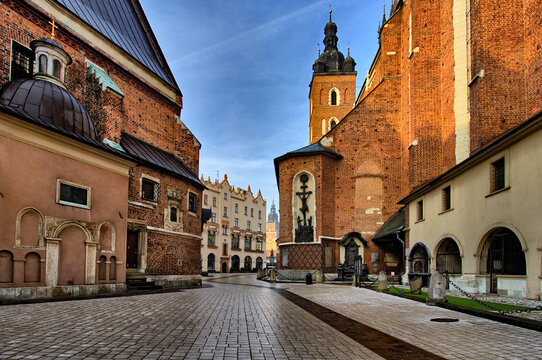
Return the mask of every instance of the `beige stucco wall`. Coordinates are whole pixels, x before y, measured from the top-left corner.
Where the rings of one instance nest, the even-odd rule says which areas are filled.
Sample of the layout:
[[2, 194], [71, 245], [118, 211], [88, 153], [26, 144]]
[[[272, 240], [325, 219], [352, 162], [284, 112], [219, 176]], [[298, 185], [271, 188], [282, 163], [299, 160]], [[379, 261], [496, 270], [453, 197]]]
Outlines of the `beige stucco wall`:
[[[264, 265], [266, 260], [266, 200], [259, 194], [255, 195], [251, 192], [230, 186], [226, 176], [222, 182], [203, 181], [208, 190], [204, 190], [203, 208], [209, 208], [217, 216], [214, 224], [211, 219], [204, 225], [202, 235], [202, 247], [201, 251], [203, 272], [208, 269], [208, 257], [211, 252], [215, 255], [215, 271], [220, 272], [223, 261], [227, 264], [227, 271], [229, 272], [232, 264], [231, 257], [237, 255], [240, 259], [240, 268], [244, 267], [244, 260], [246, 256], [250, 256], [252, 261], [252, 267], [256, 268], [256, 258], [261, 257]], [[240, 235], [239, 244], [240, 250], [232, 250], [232, 234]], [[215, 231], [215, 240], [216, 248], [208, 246], [208, 231]], [[251, 251], [244, 250], [244, 236], [252, 236]], [[256, 250], [256, 238], [261, 238], [263, 242], [261, 251]], [[227, 244], [227, 254], [223, 255], [223, 244]], [[227, 234], [222, 234], [222, 226], [227, 226]], [[238, 227], [234, 226], [234, 218], [238, 219]], [[224, 216], [224, 207], [227, 207], [227, 216]], [[238, 213], [235, 212], [235, 204], [238, 204]], [[213, 206], [213, 198], [216, 198], [216, 206]], [[250, 221], [250, 231], [247, 227], [247, 221]], [[245, 215], [245, 207], [247, 207], [247, 215]], [[261, 231], [257, 231], [259, 224]], [[227, 198], [223, 199], [226, 192]], [[207, 203], [204, 202], [207, 197]], [[251, 208], [253, 212], [251, 217]]]
[[[499, 152], [422, 196], [412, 200], [409, 204], [409, 215], [408, 225], [409, 229], [410, 249], [418, 242], [425, 243], [430, 252], [431, 268], [435, 269], [435, 254], [440, 241], [448, 236], [455, 239], [459, 246], [462, 258], [462, 270], [464, 275], [475, 275], [479, 273], [479, 252], [484, 240], [490, 231], [497, 227], [506, 227], [512, 230], [520, 240], [526, 257], [527, 276], [503, 276], [500, 283], [510, 290], [510, 295], [520, 295], [522, 287], [526, 287], [523, 297], [538, 298], [541, 293], [540, 285], [541, 281], [542, 236], [540, 229], [540, 215], [542, 211], [540, 179], [542, 179], [542, 131], [538, 131], [519, 142]], [[505, 156], [505, 182], [508, 189], [490, 195], [490, 163]], [[442, 188], [451, 185], [452, 210], [442, 213]], [[424, 199], [424, 221], [416, 221], [416, 207], [418, 201]], [[480, 284], [481, 276], [475, 276]]]

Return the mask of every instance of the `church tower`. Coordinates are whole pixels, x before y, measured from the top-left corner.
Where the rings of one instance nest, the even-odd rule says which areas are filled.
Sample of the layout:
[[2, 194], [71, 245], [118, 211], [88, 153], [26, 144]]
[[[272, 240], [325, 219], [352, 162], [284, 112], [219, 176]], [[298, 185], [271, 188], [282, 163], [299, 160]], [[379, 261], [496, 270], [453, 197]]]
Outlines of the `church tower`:
[[333, 23], [331, 17], [332, 12], [330, 9], [330, 20], [326, 25], [324, 31], [325, 35], [324, 42], [325, 48], [323, 53], [319, 55], [313, 66], [313, 75], [310, 87], [309, 100], [310, 98], [310, 122], [309, 127], [311, 144], [317, 141], [326, 133], [335, 126], [353, 107], [355, 102], [356, 88], [356, 80], [355, 61], [350, 55], [345, 59], [343, 54], [338, 50], [337, 45], [338, 39], [337, 34], [337, 25]]

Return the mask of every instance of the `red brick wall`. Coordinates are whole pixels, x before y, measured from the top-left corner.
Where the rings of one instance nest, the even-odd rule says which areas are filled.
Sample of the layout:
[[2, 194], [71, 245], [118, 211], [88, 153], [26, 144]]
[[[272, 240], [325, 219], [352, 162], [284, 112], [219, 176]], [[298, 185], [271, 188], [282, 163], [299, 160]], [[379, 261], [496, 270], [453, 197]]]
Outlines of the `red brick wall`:
[[526, 119], [542, 111], [542, 18], [540, 15], [540, 9], [542, 9], [542, 0], [525, 0], [525, 21], [524, 25], [525, 31], [525, 49], [527, 65], [526, 78], [527, 89], [526, 90], [526, 106], [527, 108]]
[[149, 232], [147, 238], [147, 264], [146, 273], [150, 275], [176, 275], [180, 274], [187, 275], [198, 275], [200, 272], [200, 259], [201, 255], [200, 240], [179, 236], [175, 236], [153, 232]]
[[484, 76], [474, 81], [471, 86], [470, 106], [471, 110], [471, 152], [478, 150], [503, 133], [522, 122], [526, 119], [525, 54], [525, 35], [524, 28], [525, 24], [523, 0], [512, 0], [504, 2], [496, 0], [480, 0], [471, 4], [472, 53], [472, 77], [483, 70]]
[[[326, 130], [329, 130], [329, 120], [333, 117], [337, 118], [337, 122], [341, 120], [352, 108], [355, 101], [355, 97], [356, 75], [313, 75], [309, 97], [312, 102], [312, 114], [310, 115], [309, 134], [312, 128], [312, 138], [309, 143], [317, 142], [322, 136], [322, 120], [326, 119]], [[339, 91], [339, 106], [329, 106], [329, 93], [332, 88], [337, 88]]]
[[[180, 196], [182, 203], [179, 210], [182, 215], [183, 223], [183, 232], [201, 236], [201, 195], [200, 190], [193, 185], [184, 180], [168, 175], [147, 167], [138, 166], [131, 169], [130, 173], [129, 190], [129, 199], [148, 205], [153, 206], [154, 210], [143, 208], [129, 207], [129, 218], [143, 220], [150, 226], [164, 228], [164, 213], [168, 208], [168, 190], [174, 190]], [[141, 190], [140, 181], [143, 174], [160, 179], [160, 190], [159, 201], [156, 203], [148, 201], [142, 199], [140, 195]], [[196, 215], [188, 213], [188, 192], [189, 190], [199, 195], [199, 201]]]

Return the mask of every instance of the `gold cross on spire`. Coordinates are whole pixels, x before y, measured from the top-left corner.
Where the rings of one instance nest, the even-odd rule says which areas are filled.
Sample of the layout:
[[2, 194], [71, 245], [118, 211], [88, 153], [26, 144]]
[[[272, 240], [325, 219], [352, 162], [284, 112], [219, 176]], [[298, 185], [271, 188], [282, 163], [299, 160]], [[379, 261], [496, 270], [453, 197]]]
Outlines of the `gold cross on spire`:
[[50, 20], [49, 24], [52, 25], [51, 35], [51, 39], [55, 40], [55, 28], [59, 28], [57, 27], [59, 26], [55, 25], [55, 21], [53, 19], [52, 23]]

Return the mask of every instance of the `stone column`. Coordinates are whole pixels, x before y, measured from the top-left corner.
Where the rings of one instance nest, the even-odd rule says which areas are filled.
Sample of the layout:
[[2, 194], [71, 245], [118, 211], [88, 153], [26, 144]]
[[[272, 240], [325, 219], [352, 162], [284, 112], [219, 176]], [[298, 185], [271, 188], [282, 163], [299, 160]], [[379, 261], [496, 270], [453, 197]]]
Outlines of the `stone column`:
[[51, 238], [47, 237], [46, 240], [46, 278], [45, 278], [47, 286], [57, 286], [58, 280], [59, 254], [60, 238]]
[[93, 242], [86, 242], [86, 261], [85, 280], [85, 284], [89, 285], [91, 284], [95, 284], [96, 280], [96, 260], [97, 244]]

